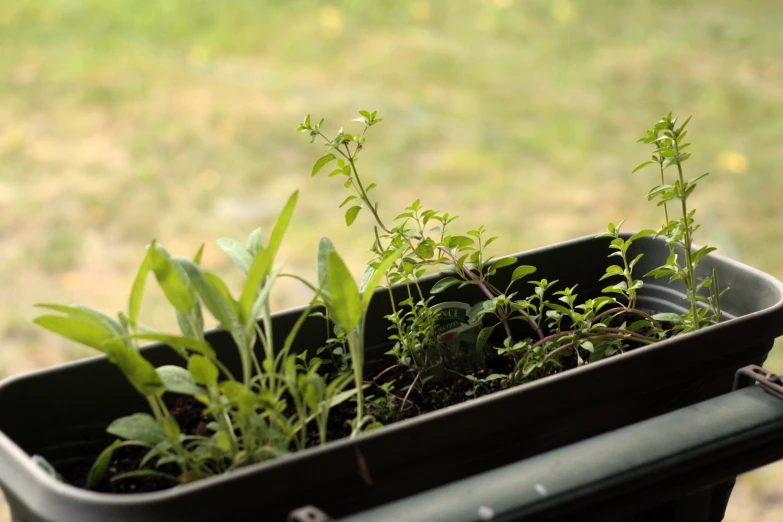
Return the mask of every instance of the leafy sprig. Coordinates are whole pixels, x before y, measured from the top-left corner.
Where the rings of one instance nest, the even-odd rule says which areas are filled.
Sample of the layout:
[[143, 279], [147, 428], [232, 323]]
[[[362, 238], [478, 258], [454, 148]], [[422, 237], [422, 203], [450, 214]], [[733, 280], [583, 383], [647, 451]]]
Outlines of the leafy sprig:
[[[648, 192], [648, 201], [658, 200], [658, 206], [664, 206], [665, 224], [656, 232], [656, 236], [663, 236], [670, 247], [670, 254], [665, 264], [654, 269], [648, 274], [656, 278], [669, 277], [670, 282], [682, 281], [685, 286], [690, 309], [677, 328], [684, 333], [721, 321], [720, 297], [726, 290], [721, 291], [717, 284], [717, 274], [713, 271], [712, 276], [699, 281], [696, 274], [700, 260], [716, 249], [707, 245], [694, 250], [693, 235], [699, 227], [694, 220], [695, 210], [689, 210], [688, 201], [700, 181], [710, 174], [706, 173], [686, 181], [682, 166], [692, 155], [683, 151], [692, 144], [684, 142], [690, 117], [678, 127], [677, 118], [668, 113], [637, 141], [655, 146], [651, 161], [646, 161], [635, 168], [633, 173], [653, 163], [659, 164], [661, 183]], [[665, 168], [676, 167], [677, 174], [673, 183], [666, 181]], [[670, 204], [679, 205], [680, 217], [676, 219], [670, 218], [668, 210]], [[684, 262], [680, 261], [678, 250], [683, 254]], [[710, 293], [707, 297], [701, 294], [705, 289]]]

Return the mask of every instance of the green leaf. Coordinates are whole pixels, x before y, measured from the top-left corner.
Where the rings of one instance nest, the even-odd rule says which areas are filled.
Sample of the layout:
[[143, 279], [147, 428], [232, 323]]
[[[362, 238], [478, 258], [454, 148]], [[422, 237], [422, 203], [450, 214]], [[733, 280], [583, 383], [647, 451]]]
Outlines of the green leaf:
[[118, 366], [128, 380], [138, 392], [145, 396], [160, 396], [164, 392], [162, 381], [155, 371], [155, 367], [148, 361], [136, 350], [119, 343], [110, 343], [108, 350], [109, 361]]
[[212, 347], [205, 341], [200, 339], [152, 332], [144, 332], [125, 336], [118, 339], [136, 339], [160, 342], [179, 350], [187, 349], [212, 358], [217, 358], [216, 354]]
[[515, 268], [515, 269], [512, 275], [511, 282], [516, 281], [536, 272], [537, 271], [536, 267], [528, 265], [522, 265]]
[[253, 257], [245, 246], [241, 243], [231, 238], [220, 238], [216, 242], [220, 249], [238, 266], [245, 272], [248, 272], [253, 260]]
[[627, 282], [623, 281], [612, 286], [602, 289], [602, 292], [607, 293], [617, 293], [624, 294], [627, 290]]
[[260, 228], [255, 228], [251, 233], [248, 238], [247, 243], [247, 249], [251, 255], [251, 256], [255, 256], [264, 249], [262, 232]]
[[632, 172], [632, 174], [638, 171], [648, 165], [653, 163], [653, 161], [646, 161], [637, 166]]
[[335, 320], [336, 324], [346, 332], [350, 332], [356, 329], [360, 323], [363, 311], [361, 297], [355, 282], [349, 271], [337, 252], [333, 251], [329, 253], [329, 271], [328, 282], [330, 309], [330, 316]]
[[167, 416], [162, 419], [161, 425], [166, 436], [170, 440], [179, 440], [181, 435], [181, 431], [177, 422], [175, 418], [171, 416]]
[[183, 267], [200, 297], [202, 301], [225, 330], [232, 332], [239, 326], [239, 319], [237, 315], [237, 302], [227, 294], [228, 290], [223, 283], [220, 288], [216, 285], [216, 281], [221, 281], [213, 274], [209, 274], [213, 277], [207, 277], [207, 273], [189, 260], [180, 257], [177, 262]]
[[692, 117], [692, 115], [686, 119], [686, 121], [675, 131], [677, 132], [675, 133], [679, 135], [685, 128], [691, 119]]
[[[328, 282], [327, 278], [329, 271], [329, 257], [330, 253], [335, 251], [333, 243], [326, 237], [322, 237], [319, 242], [318, 247], [317, 260], [317, 264], [319, 284], [327, 284]], [[328, 286], [324, 286], [324, 292], [328, 295]]]
[[629, 264], [629, 269], [632, 270], [633, 270], [634, 267], [638, 262], [644, 255], [643, 253], [639, 253]]
[[435, 248], [435, 242], [428, 238], [421, 241], [415, 249], [415, 253], [420, 258], [424, 260], [428, 260], [434, 256]]
[[248, 337], [252, 335], [251, 331], [255, 328], [256, 320], [260, 313], [261, 309], [268, 300], [270, 294], [275, 282], [284, 268], [281, 266], [271, 272], [266, 282], [259, 293], [254, 303], [245, 325]]
[[311, 176], [315, 176], [323, 167], [335, 159], [337, 159], [335, 155], [330, 153], [323, 156], [317, 160], [312, 169]]
[[486, 327], [479, 332], [477, 337], [476, 344], [476, 351], [481, 352], [485, 347], [490, 336], [494, 329], [494, 326]]
[[448, 245], [449, 249], [462, 248], [474, 245], [474, 240], [466, 236], [453, 236], [449, 238]]
[[680, 314], [674, 313], [658, 313], [651, 317], [657, 321], [663, 321], [668, 322], [679, 323], [683, 320]]
[[33, 322], [46, 329], [64, 337], [96, 349], [107, 354], [106, 342], [113, 338], [115, 334], [101, 325], [95, 323], [84, 319], [70, 316], [49, 315], [46, 315], [35, 318]]
[[87, 481], [87, 489], [95, 489], [100, 486], [112, 461], [115, 450], [123, 445], [123, 441], [117, 440], [102, 451], [97, 458], [89, 471]]
[[45, 308], [63, 313], [73, 318], [82, 320], [95, 325], [109, 332], [114, 332], [115, 335], [124, 335], [125, 331], [119, 322], [100, 312], [80, 305], [62, 305], [45, 303], [43, 304], [36, 304], [36, 307]]
[[240, 298], [240, 315], [246, 322], [255, 321], [255, 317], [249, 317], [258, 292], [263, 282], [269, 274], [282, 241], [295, 209], [298, 197], [298, 191], [295, 191], [289, 198], [275, 224], [271, 233], [267, 247], [255, 257], [247, 276]]
[[345, 216], [345, 221], [347, 226], [351, 226], [355, 220], [358, 214], [362, 207], [357, 205], [351, 207], [346, 211]]
[[524, 364], [523, 369], [523, 375], [526, 377], [531, 373], [537, 368], [540, 367], [538, 363], [534, 361], [529, 361]]
[[349, 202], [355, 199], [357, 199], [357, 196], [355, 195], [349, 195], [339, 206], [338, 208], [342, 208], [344, 206]]
[[172, 262], [169, 254], [158, 245], [150, 249], [151, 255], [151, 267], [162, 290], [168, 301], [178, 310], [186, 314], [191, 310], [194, 304], [194, 297], [188, 289], [187, 281], [183, 278], [183, 274], [178, 270]]
[[367, 282], [362, 284], [362, 307], [365, 311], [369, 305], [373, 295], [374, 291], [380, 283], [381, 280], [388, 271], [391, 266], [402, 256], [404, 250], [397, 250], [383, 259], [383, 260], [376, 268], [374, 272]]
[[699, 176], [688, 181], [688, 184], [693, 184], [705, 177], [709, 175], [711, 173], [706, 173]]
[[151, 268], [152, 261], [151, 256], [151, 252], [155, 247], [155, 241], [149, 246], [142, 262], [138, 270], [131, 288], [128, 307], [128, 319], [131, 326], [135, 327], [137, 323], [139, 314], [147, 276]]
[[636, 240], [650, 235], [654, 235], [657, 231], [650, 229], [645, 229], [639, 232], [638, 232], [631, 237], [628, 241], [631, 242], [636, 241]]
[[213, 439], [217, 447], [224, 452], [227, 452], [231, 450], [231, 438], [229, 434], [224, 431], [220, 431], [213, 436]]
[[177, 366], [167, 365], [156, 368], [156, 370], [162, 381], [166, 391], [176, 393], [193, 396], [200, 394], [205, 395], [209, 392], [206, 389], [198, 385], [187, 369]]
[[195, 264], [200, 265], [202, 260], [203, 254], [205, 248], [205, 244], [203, 243], [202, 243], [194, 256], [193, 261]]
[[216, 385], [219, 374], [217, 367], [208, 359], [197, 355], [190, 358], [188, 362], [188, 371], [196, 383], [207, 386]]
[[436, 294], [442, 292], [448, 288], [462, 282], [462, 280], [454, 277], [444, 277], [436, 282], [430, 291], [432, 294]]
[[376, 268], [371, 265], [367, 265], [363, 274], [359, 287], [359, 292], [364, 292], [371, 280], [374, 279], [373, 275], [377, 272]]
[[692, 254], [691, 262], [695, 266], [703, 257], [707, 255], [711, 252], [717, 249], [714, 247], [703, 247], [698, 250]]
[[162, 428], [151, 415], [144, 413], [137, 413], [132, 415], [120, 418], [112, 422], [106, 430], [109, 434], [114, 435], [123, 439], [133, 441], [139, 441], [153, 446], [163, 441], [165, 437]]
[[615, 276], [620, 276], [624, 275], [624, 269], [618, 265], [611, 265], [606, 269], [606, 273], [598, 280], [601, 281], [607, 278]]
[[497, 269], [501, 268], [515, 264], [518, 260], [513, 257], [504, 257], [496, 260], [491, 264], [491, 270], [493, 275]]

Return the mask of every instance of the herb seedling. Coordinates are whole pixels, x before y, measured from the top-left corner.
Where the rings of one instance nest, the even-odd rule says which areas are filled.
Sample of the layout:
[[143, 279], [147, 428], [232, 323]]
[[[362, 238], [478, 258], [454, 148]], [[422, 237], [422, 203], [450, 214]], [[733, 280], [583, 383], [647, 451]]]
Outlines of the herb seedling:
[[[102, 351], [119, 367], [133, 386], [147, 398], [151, 413], [139, 413], [115, 420], [106, 430], [119, 439], [97, 458], [89, 476], [89, 487], [98, 487], [104, 479], [116, 449], [133, 445], [147, 450], [140, 469], [111, 477], [111, 481], [150, 475], [181, 483], [228, 471], [306, 447], [308, 433], [315, 432], [320, 443], [325, 443], [330, 409], [356, 395], [358, 406], [354, 435], [367, 423], [362, 414], [362, 369], [364, 313], [376, 281], [368, 281], [366, 294], [361, 297], [338, 254], [327, 240], [322, 241], [320, 285], [314, 285], [273, 265], [299, 196], [295, 192], [284, 207], [265, 245], [258, 229], [251, 234], [246, 245], [230, 239], [220, 239], [217, 244], [247, 274], [238, 299], [219, 276], [200, 267], [203, 246], [193, 260], [171, 256], [159, 243], [151, 243], [133, 284], [127, 313], [120, 313], [116, 320], [94, 310], [77, 306], [41, 305], [64, 315], [45, 315], [35, 319], [38, 324], [54, 332]], [[354, 367], [330, 377], [321, 375], [322, 359], [290, 352], [298, 332], [319, 302], [326, 302], [328, 313], [345, 332]], [[281, 277], [294, 277], [312, 289], [315, 296], [285, 337], [282, 348], [276, 350], [269, 300], [274, 283]], [[140, 324], [139, 315], [147, 274], [152, 273], [175, 311], [182, 334], [165, 334]], [[188, 395], [203, 404], [203, 415], [211, 419], [204, 434], [184, 434], [163, 398], [166, 392]], [[204, 335], [202, 310], [206, 308], [219, 322], [220, 328], [230, 333], [239, 355], [240, 367], [237, 375], [222, 363]], [[153, 367], [137, 350], [138, 341], [159, 341], [171, 347], [183, 360], [182, 366]], [[160, 471], [157, 467], [174, 463], [180, 471], [176, 476]], [[261, 346], [260, 358], [255, 350], [256, 342]], [[345, 390], [353, 380], [355, 389]]]
[[[706, 173], [686, 181], [681, 167], [692, 155], [683, 151], [692, 144], [684, 142], [690, 117], [681, 125], [677, 126], [677, 118], [668, 113], [637, 141], [647, 144], [653, 144], [655, 148], [652, 158], [636, 167], [633, 173], [655, 162], [659, 167], [661, 183], [649, 191], [648, 200], [659, 200], [658, 205], [664, 208], [665, 223], [655, 235], [663, 236], [671, 247], [671, 254], [664, 265], [655, 269], [648, 274], [658, 278], [669, 276], [671, 282], [682, 281], [685, 285], [690, 307], [689, 313], [683, 316], [678, 328], [682, 331], [693, 331], [721, 320], [720, 298], [727, 289], [719, 290], [717, 272], [697, 282], [696, 274], [699, 261], [716, 248], [705, 246], [693, 251], [693, 234], [699, 227], [694, 220], [695, 210], [689, 210], [688, 201], [699, 181], [710, 174]], [[673, 183], [667, 183], [664, 170], [672, 166], [676, 167], [677, 175]], [[669, 217], [669, 204], [680, 207], [680, 217], [675, 219]], [[683, 255], [685, 262], [681, 264], [677, 254], [677, 245]], [[701, 291], [706, 288], [710, 296], [701, 295]], [[705, 303], [707, 307], [700, 307], [698, 303]]]

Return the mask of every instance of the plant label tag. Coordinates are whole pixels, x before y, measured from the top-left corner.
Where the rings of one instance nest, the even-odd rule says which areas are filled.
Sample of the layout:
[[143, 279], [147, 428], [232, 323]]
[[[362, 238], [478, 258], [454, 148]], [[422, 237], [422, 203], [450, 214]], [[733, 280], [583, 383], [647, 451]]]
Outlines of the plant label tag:
[[441, 311], [437, 320], [438, 330], [438, 341], [445, 343], [456, 339], [466, 332], [475, 330], [481, 324], [478, 322], [469, 323], [469, 312], [472, 307], [469, 304], [460, 302], [445, 302], [431, 306], [432, 309]]

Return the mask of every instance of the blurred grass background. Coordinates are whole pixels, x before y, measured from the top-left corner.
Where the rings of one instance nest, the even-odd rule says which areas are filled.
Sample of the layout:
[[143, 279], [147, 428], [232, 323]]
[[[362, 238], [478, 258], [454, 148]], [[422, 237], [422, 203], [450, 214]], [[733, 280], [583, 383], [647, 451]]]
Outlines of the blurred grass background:
[[[653, 171], [629, 175], [650, 151], [634, 141], [665, 112], [692, 115], [690, 174], [712, 171], [693, 198], [702, 225], [697, 242], [717, 245], [723, 253], [783, 278], [783, 180], [777, 168], [783, 163], [783, 60], [783, 4], [774, 0], [606, 1], [591, 4], [569, 0], [362, 1], [204, 2], [177, 0], [10, 0], [0, 3], [0, 309], [0, 378], [89, 354], [32, 326], [35, 301], [80, 302], [109, 312], [123, 309], [132, 277], [150, 239], [157, 238], [175, 254], [192, 254], [206, 241], [205, 265], [232, 280], [233, 268], [213, 244], [222, 235], [243, 239], [257, 225], [267, 228], [291, 190], [301, 189], [300, 204], [284, 250], [290, 270], [311, 277], [318, 237], [329, 235], [359, 273], [367, 258], [369, 216], [363, 214], [349, 232], [337, 207], [343, 197], [341, 184], [326, 178], [309, 179], [309, 170], [320, 149], [294, 130], [306, 113], [326, 117], [329, 130], [345, 126], [359, 109], [378, 110], [385, 121], [370, 132], [363, 175], [377, 182], [382, 214], [389, 216], [418, 197], [426, 204], [458, 215], [466, 230], [482, 223], [501, 238], [495, 244], [495, 253], [517, 251], [603, 230], [607, 222], [627, 218], [627, 230], [656, 225], [661, 217], [643, 195], [656, 182]], [[731, 502], [727, 522], [783, 520], [783, 466], [778, 464], [743, 477]], [[160, 295], [151, 294], [142, 311], [148, 323], [163, 327], [174, 325]], [[309, 296], [293, 284], [274, 295], [278, 308], [300, 304]], [[780, 347], [768, 364], [783, 371]]]

